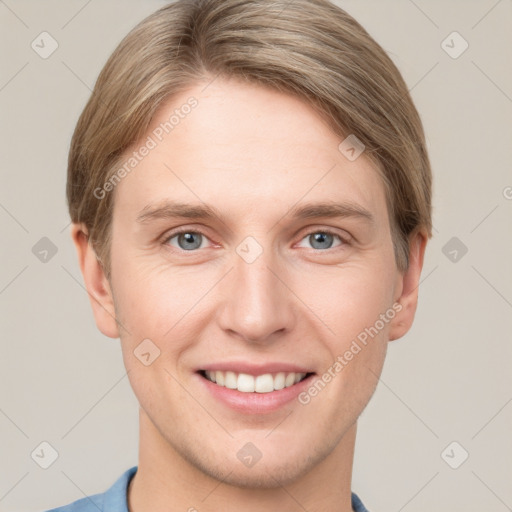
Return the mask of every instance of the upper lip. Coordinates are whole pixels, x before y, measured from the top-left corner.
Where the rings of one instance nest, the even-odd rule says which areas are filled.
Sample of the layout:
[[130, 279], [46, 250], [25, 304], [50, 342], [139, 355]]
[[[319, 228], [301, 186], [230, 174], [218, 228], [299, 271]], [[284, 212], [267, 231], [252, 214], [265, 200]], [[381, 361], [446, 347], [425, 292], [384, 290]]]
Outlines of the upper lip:
[[242, 373], [256, 376], [271, 373], [277, 373], [281, 372], [288, 373], [292, 372], [299, 373], [313, 373], [311, 369], [287, 362], [270, 362], [262, 364], [257, 364], [249, 362], [237, 361], [223, 361], [225, 362], [211, 363], [207, 364], [198, 368], [198, 371], [204, 370], [209, 371], [213, 371], [217, 370], [222, 371], [231, 371], [237, 373]]

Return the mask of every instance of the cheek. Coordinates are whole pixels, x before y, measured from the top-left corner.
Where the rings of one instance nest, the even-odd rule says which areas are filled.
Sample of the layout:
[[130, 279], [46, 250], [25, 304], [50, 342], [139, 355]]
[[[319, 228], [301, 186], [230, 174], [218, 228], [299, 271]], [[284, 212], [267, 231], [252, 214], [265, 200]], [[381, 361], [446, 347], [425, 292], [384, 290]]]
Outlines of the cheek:
[[[392, 273], [383, 269], [380, 265], [373, 267], [369, 265], [349, 265], [320, 270], [319, 272], [303, 273], [297, 278], [294, 289], [301, 298], [305, 298], [304, 302], [315, 315], [323, 332], [328, 332], [328, 339], [333, 340], [333, 348], [337, 346], [338, 352], [349, 342], [367, 329], [371, 328], [392, 305], [393, 286]], [[378, 328], [385, 335], [389, 327], [388, 322], [383, 325], [379, 321]]]
[[[122, 331], [121, 340], [123, 360], [133, 389], [139, 401], [146, 410], [158, 414], [158, 409], [167, 399], [168, 394], [185, 401], [186, 397], [176, 380], [182, 381], [183, 376], [176, 367], [182, 353], [188, 348], [196, 333], [197, 325], [194, 319], [197, 312], [193, 306], [197, 299], [195, 294], [183, 292], [182, 281], [167, 268], [167, 272], [147, 271], [146, 267], [138, 269], [136, 264], [125, 265], [126, 274], [119, 273], [116, 286], [116, 316], [126, 329]], [[130, 277], [123, 279], [122, 274]]]
[[[303, 404], [312, 404], [317, 415], [327, 414], [332, 425], [340, 425], [341, 430], [347, 419], [357, 417], [367, 404], [375, 390], [385, 359], [388, 343], [388, 332], [392, 316], [388, 315], [387, 322], [381, 319], [390, 308], [391, 291], [386, 279], [368, 272], [345, 269], [334, 278], [323, 283], [317, 276], [316, 283], [325, 285], [314, 288], [315, 292], [310, 295], [308, 304], [321, 320], [323, 337], [321, 350], [325, 350], [324, 364], [318, 377], [321, 382], [313, 382], [300, 398]], [[326, 404], [336, 404], [331, 409]]]
[[197, 303], [207, 292], [214, 280], [203, 272], [193, 272], [191, 266], [185, 269], [175, 268], [170, 268], [169, 264], [152, 265], [137, 259], [131, 262], [125, 261], [118, 267], [124, 269], [118, 276], [115, 284], [116, 296], [116, 313], [128, 330], [133, 335], [151, 338], [162, 341], [184, 326], [184, 319], [188, 325], [197, 315], [200, 310]]
[[[392, 273], [384, 269], [377, 261], [372, 265], [355, 265], [334, 268], [311, 275], [302, 281], [303, 291], [309, 290], [307, 304], [318, 318], [313, 320], [318, 323], [317, 331], [324, 333], [322, 344], [326, 350], [322, 372], [319, 378], [326, 382], [326, 396], [331, 396], [329, 401], [340, 404], [339, 410], [333, 411], [333, 421], [342, 421], [356, 410], [360, 411], [365, 407], [374, 391], [383, 366], [388, 344], [388, 332], [392, 315], [385, 316], [392, 305]], [[306, 401], [319, 394], [322, 387], [321, 382], [304, 397]], [[320, 400], [316, 406], [326, 403]]]
[[121, 331], [121, 341], [124, 365], [130, 371], [129, 376], [134, 391], [141, 402], [151, 409], [150, 403], [156, 403], [167, 393], [186, 399], [181, 394], [183, 390], [176, 384], [175, 377], [181, 382], [186, 376], [186, 369], [182, 368], [183, 356], [197, 341], [210, 319], [207, 297], [208, 292], [219, 278], [212, 274], [194, 271], [193, 267], [183, 268], [171, 268], [167, 265], [139, 265], [136, 258], [128, 258], [117, 269], [122, 269], [113, 283], [116, 301], [116, 316], [126, 329]]

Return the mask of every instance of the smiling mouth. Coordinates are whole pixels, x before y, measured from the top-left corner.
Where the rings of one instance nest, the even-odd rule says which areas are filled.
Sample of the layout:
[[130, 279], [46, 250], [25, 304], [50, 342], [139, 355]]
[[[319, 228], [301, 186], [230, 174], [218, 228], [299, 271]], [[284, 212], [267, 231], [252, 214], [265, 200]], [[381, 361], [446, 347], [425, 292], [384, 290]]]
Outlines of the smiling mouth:
[[268, 393], [290, 387], [304, 380], [314, 374], [310, 373], [284, 372], [270, 373], [255, 376], [248, 374], [229, 371], [216, 371], [200, 370], [198, 373], [203, 377], [216, 385], [239, 391], [245, 393]]

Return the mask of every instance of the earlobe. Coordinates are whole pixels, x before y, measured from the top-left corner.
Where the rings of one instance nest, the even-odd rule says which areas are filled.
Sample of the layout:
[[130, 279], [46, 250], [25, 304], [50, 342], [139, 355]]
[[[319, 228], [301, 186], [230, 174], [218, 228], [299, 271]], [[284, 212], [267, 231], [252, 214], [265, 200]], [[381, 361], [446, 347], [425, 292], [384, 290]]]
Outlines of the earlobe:
[[423, 232], [418, 232], [412, 238], [409, 245], [409, 267], [399, 278], [399, 282], [397, 287], [399, 290], [399, 296], [395, 298], [395, 303], [400, 304], [401, 308], [397, 315], [392, 320], [389, 332], [389, 341], [395, 340], [400, 338], [408, 332], [412, 325], [417, 307], [419, 286], [424, 257], [427, 241], [427, 235]]
[[109, 281], [106, 277], [101, 263], [98, 259], [95, 251], [89, 242], [87, 228], [82, 224], [72, 223], [71, 235], [76, 248], [80, 267], [89, 297], [97, 327], [103, 334], [111, 338], [119, 338], [119, 332], [115, 316], [115, 311], [113, 297]]

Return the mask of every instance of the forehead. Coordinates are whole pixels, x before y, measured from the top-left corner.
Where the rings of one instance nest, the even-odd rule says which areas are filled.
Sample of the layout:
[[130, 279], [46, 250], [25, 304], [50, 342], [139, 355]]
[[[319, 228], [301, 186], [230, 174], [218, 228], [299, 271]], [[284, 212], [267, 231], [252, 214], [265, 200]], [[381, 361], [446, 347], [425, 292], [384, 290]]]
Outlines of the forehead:
[[387, 215], [384, 187], [376, 168], [363, 154], [354, 161], [349, 160], [338, 148], [344, 138], [334, 133], [323, 118], [306, 102], [293, 96], [260, 85], [218, 78], [208, 85], [202, 82], [168, 100], [156, 113], [144, 138], [126, 152], [125, 159], [134, 158], [133, 151], [138, 152], [136, 167], [117, 185], [114, 212], [133, 219], [145, 207], [170, 199], [185, 202], [210, 204], [230, 215], [243, 214], [260, 218], [268, 213], [269, 217], [302, 202], [327, 201], [348, 201], [359, 204], [387, 225]]

